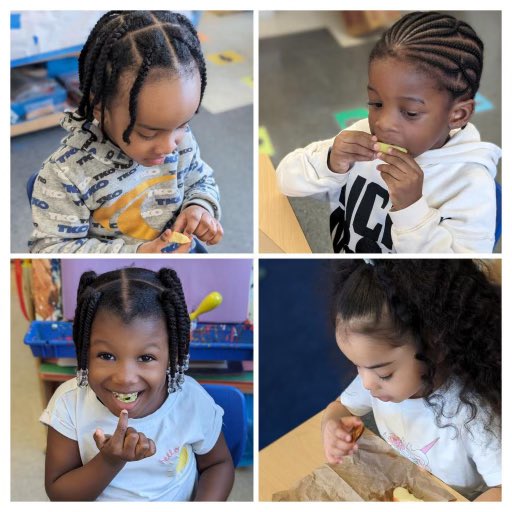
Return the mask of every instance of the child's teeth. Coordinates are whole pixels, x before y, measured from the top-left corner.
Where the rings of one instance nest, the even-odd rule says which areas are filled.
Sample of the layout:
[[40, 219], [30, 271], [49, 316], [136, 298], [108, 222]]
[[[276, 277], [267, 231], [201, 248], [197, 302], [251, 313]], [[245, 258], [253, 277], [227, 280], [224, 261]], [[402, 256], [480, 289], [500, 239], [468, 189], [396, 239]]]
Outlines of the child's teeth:
[[121, 393], [113, 392], [115, 398], [125, 403], [129, 403], [133, 402], [137, 399], [138, 395], [138, 392], [137, 392], [126, 394]]

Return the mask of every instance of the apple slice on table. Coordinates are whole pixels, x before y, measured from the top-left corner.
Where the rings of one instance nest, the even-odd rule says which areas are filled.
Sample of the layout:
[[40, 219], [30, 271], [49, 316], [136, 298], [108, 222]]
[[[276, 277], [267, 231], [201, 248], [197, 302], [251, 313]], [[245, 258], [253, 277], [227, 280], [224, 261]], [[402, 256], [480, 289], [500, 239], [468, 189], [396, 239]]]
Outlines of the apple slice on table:
[[393, 501], [398, 502], [409, 501], [420, 502], [425, 501], [418, 498], [411, 493], [406, 489], [403, 487], [398, 487], [394, 489], [393, 494]]

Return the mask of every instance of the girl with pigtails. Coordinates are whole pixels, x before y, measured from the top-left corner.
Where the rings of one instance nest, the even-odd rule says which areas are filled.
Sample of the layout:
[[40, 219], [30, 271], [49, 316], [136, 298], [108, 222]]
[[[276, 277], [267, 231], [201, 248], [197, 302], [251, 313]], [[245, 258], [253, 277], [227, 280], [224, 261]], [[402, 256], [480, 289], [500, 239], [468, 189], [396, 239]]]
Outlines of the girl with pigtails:
[[442, 480], [468, 498], [487, 501], [501, 501], [501, 288], [490, 280], [485, 265], [469, 260], [390, 260], [344, 260], [337, 262], [333, 276], [332, 320], [339, 349], [356, 367], [358, 375], [336, 401], [326, 408], [322, 421], [322, 435], [327, 462], [338, 463], [359, 449], [351, 433], [362, 426], [361, 416], [372, 411], [381, 437], [401, 454]]
[[78, 363], [77, 378], [66, 382], [57, 389], [40, 419], [48, 428], [45, 476], [46, 491], [51, 501], [219, 501], [227, 499], [234, 481], [233, 463], [221, 431], [223, 411], [196, 381], [185, 375], [189, 359], [190, 322], [181, 283], [175, 271], [163, 268], [158, 272], [130, 267], [97, 275], [93, 272], [85, 272], [80, 279], [73, 330]]

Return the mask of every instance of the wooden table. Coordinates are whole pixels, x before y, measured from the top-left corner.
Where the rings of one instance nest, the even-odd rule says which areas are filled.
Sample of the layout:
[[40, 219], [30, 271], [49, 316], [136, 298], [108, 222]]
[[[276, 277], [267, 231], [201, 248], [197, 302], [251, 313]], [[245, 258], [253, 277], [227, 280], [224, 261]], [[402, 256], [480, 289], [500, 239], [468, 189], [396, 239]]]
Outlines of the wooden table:
[[312, 252], [288, 200], [278, 189], [275, 169], [269, 157], [264, 154], [260, 154], [259, 159], [259, 250], [263, 253], [308, 253]]
[[[320, 426], [323, 411], [303, 423], [259, 452], [259, 501], [271, 501], [274, 493], [290, 488], [293, 484], [326, 462], [323, 451]], [[430, 474], [429, 476], [456, 497], [457, 501], [468, 501], [467, 499], [440, 480]]]

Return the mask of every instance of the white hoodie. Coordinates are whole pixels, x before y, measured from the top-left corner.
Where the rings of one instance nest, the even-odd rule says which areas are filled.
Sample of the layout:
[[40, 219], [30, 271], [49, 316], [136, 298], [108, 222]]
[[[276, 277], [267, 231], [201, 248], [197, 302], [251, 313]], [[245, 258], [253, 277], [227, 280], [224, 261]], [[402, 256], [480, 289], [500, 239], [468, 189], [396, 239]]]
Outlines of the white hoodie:
[[[447, 143], [441, 148], [427, 151], [414, 159], [424, 172], [423, 195], [417, 202], [402, 210], [392, 212], [387, 186], [376, 168], [382, 161], [357, 162], [346, 174], [333, 173], [327, 166], [328, 153], [335, 139], [312, 143], [287, 155], [276, 169], [280, 190], [288, 196], [299, 197], [327, 194], [331, 205], [330, 229], [334, 252], [378, 253], [382, 252], [411, 253], [491, 253], [495, 242], [496, 207], [495, 184], [496, 167], [502, 152], [495, 144], [482, 142], [475, 126], [470, 123], [463, 129], [453, 130]], [[348, 130], [370, 132], [368, 119], [354, 123]]]

